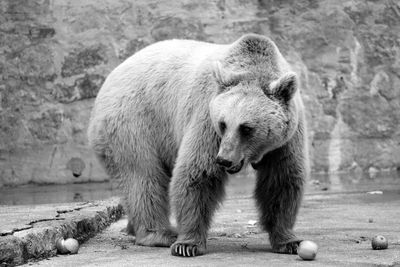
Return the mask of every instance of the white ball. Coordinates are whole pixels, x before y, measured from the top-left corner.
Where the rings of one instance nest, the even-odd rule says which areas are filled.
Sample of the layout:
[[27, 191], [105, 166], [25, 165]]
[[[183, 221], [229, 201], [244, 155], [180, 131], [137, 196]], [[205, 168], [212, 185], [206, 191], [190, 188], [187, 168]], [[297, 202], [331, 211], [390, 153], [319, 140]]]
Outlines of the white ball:
[[64, 247], [72, 254], [76, 254], [78, 252], [79, 248], [79, 244], [77, 240], [72, 238], [69, 238], [64, 241]]
[[306, 241], [302, 241], [299, 246], [297, 251], [299, 256], [304, 260], [314, 260], [316, 256], [318, 248], [317, 244], [311, 241], [305, 240]]
[[64, 244], [65, 240], [62, 238], [61, 238], [57, 240], [56, 243], [56, 247], [59, 253], [64, 254], [66, 254], [70, 252], [66, 249]]

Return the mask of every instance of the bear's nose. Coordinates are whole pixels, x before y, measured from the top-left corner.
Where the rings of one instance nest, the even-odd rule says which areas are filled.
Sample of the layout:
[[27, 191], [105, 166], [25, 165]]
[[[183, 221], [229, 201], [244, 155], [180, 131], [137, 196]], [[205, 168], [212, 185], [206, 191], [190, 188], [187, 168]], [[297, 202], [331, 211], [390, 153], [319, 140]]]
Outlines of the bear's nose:
[[216, 159], [217, 164], [221, 165], [222, 166], [227, 168], [231, 167], [233, 163], [231, 163], [233, 162], [222, 158], [218, 156]]

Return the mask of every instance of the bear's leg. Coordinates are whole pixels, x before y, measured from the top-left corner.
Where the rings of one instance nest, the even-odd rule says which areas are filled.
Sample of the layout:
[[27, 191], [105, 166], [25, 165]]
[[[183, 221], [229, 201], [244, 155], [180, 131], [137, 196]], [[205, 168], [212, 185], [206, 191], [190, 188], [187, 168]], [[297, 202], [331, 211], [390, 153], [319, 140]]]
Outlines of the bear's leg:
[[[193, 172], [193, 169], [189, 171], [180, 166], [180, 169], [171, 184], [171, 196], [172, 204], [176, 212], [177, 220], [178, 239], [171, 247], [171, 254], [177, 256], [185, 256], [189, 257], [201, 255], [205, 252], [206, 244], [207, 232], [210, 226], [212, 216], [224, 194], [224, 187], [225, 179], [223, 175], [219, 176], [208, 175], [206, 171], [200, 172]], [[186, 166], [193, 166], [191, 162]]]
[[171, 251], [172, 255], [177, 256], [191, 257], [200, 255], [205, 253], [207, 233], [211, 223], [212, 216], [218, 205], [224, 195], [224, 186], [227, 176], [215, 163], [215, 158], [217, 153], [218, 145], [213, 137], [216, 133], [205, 130], [193, 128], [195, 134], [184, 137], [173, 174], [170, 189], [171, 203], [176, 215], [177, 223], [178, 239], [171, 247]]
[[271, 245], [274, 251], [280, 253], [296, 254], [298, 246], [301, 240], [296, 237], [292, 230], [294, 225], [303, 194], [303, 185], [307, 171], [306, 161], [306, 157], [303, 151], [303, 142], [297, 133], [293, 140], [284, 146], [266, 155], [256, 167], [257, 173], [257, 182], [255, 195], [260, 212], [260, 222], [266, 231], [268, 231]]
[[169, 219], [168, 185], [170, 178], [161, 170], [156, 170], [155, 166], [145, 166], [150, 165], [143, 162], [140, 167], [137, 167], [133, 173], [129, 173], [123, 180], [123, 186], [125, 193], [125, 205], [127, 210], [129, 222], [127, 228], [128, 232], [136, 236], [136, 244], [146, 246], [170, 246], [176, 239], [177, 234], [171, 230]]
[[177, 234], [171, 230], [169, 219], [169, 204], [168, 187], [171, 179], [166, 161], [167, 159], [161, 159], [158, 150], [155, 130], [148, 127], [138, 127], [144, 125], [151, 125], [152, 120], [144, 116], [139, 117], [142, 122], [137, 125], [131, 121], [137, 115], [133, 114], [126, 115], [120, 114], [117, 118], [112, 117], [105, 121], [102, 129], [92, 135], [91, 142], [94, 150], [98, 158], [111, 178], [111, 181], [123, 192], [123, 197], [122, 201], [129, 220], [127, 227], [127, 232], [136, 236], [136, 244], [147, 246], [170, 246], [176, 239]]

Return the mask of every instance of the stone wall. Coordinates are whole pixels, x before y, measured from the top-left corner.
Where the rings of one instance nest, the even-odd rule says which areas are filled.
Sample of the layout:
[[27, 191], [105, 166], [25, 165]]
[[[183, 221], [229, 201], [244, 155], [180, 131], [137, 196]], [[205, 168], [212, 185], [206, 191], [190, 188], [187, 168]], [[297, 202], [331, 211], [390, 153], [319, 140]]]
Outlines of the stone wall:
[[310, 148], [313, 170], [317, 172], [384, 170], [400, 168], [400, 3], [393, 0], [382, 1], [344, 0], [339, 1], [293, 0], [280, 1], [274, 0], [180, 0], [176, 1], [158, 0], [84, 0], [6, 0], [0, 2], [0, 186], [30, 183], [61, 183], [106, 180], [106, 176], [87, 146], [86, 127], [95, 96], [108, 73], [126, 58], [148, 44], [169, 38], [187, 38], [228, 44], [249, 31], [270, 36], [299, 73], [306, 106], [310, 135]]

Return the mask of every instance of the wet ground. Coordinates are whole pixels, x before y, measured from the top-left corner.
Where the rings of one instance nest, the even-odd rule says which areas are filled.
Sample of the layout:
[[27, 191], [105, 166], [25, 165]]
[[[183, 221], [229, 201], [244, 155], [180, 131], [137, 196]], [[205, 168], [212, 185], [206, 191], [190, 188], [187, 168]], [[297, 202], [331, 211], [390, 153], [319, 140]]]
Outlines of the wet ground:
[[[208, 239], [208, 254], [194, 259], [184, 259], [171, 256], [168, 248], [153, 248], [136, 246], [134, 237], [127, 235], [124, 231], [127, 221], [124, 217], [82, 244], [78, 255], [60, 255], [43, 260], [30, 262], [27, 265], [43, 266], [230, 266], [350, 266], [400, 266], [400, 177], [397, 172], [376, 175], [373, 179], [366, 175], [343, 174], [339, 175], [314, 175], [307, 183], [305, 195], [294, 231], [302, 238], [316, 242], [319, 248], [316, 260], [311, 262], [302, 261], [297, 255], [285, 255], [272, 253], [267, 234], [259, 228], [257, 214], [252, 194], [256, 179], [248, 172], [231, 177], [227, 189], [227, 198], [216, 215]], [[52, 227], [59, 227], [60, 223], [68, 223], [68, 217], [60, 221], [59, 215], [67, 215], [79, 220], [78, 224], [72, 223], [70, 227], [85, 222], [95, 223], [89, 229], [96, 229], [96, 220], [89, 219], [99, 213], [97, 209], [110, 210], [105, 206], [116, 205], [111, 203], [93, 204], [85, 202], [100, 199], [105, 199], [118, 193], [109, 183], [48, 186], [28, 186], [17, 188], [0, 189], [0, 208], [2, 221], [9, 222], [13, 214], [15, 222], [9, 223], [12, 229], [19, 221], [32, 228], [17, 233], [25, 238], [44, 229], [51, 232]], [[371, 238], [377, 234], [384, 235], [389, 241], [389, 249], [377, 251], [371, 249]], [[50, 250], [54, 248], [54, 238], [63, 233], [56, 230], [48, 240], [41, 240], [39, 235], [35, 235], [35, 242], [42, 243], [41, 247], [48, 246]], [[21, 216], [17, 214], [23, 207], [30, 211]], [[36, 223], [44, 220], [46, 224]], [[65, 204], [69, 202], [76, 204]]]
[[[156, 248], [136, 246], [134, 237], [126, 234], [124, 230], [127, 222], [126, 218], [121, 219], [82, 245], [77, 255], [62, 255], [37, 262], [30, 262], [30, 266], [190, 266], [400, 266], [400, 193], [398, 186], [390, 190], [376, 190], [370, 187], [367, 191], [351, 192], [331, 192], [317, 189], [313, 192], [308, 191], [304, 199], [295, 228], [297, 235], [306, 240], [311, 240], [318, 244], [318, 252], [315, 261], [303, 261], [296, 255], [289, 255], [272, 253], [267, 234], [260, 229], [257, 220], [257, 212], [252, 198], [247, 195], [236, 194], [229, 196], [215, 216], [208, 239], [208, 254], [194, 258], [183, 258], [170, 256], [170, 248]], [[371, 250], [371, 239], [378, 234], [386, 237], [389, 242], [389, 248], [385, 250]]]
[[0, 188], [0, 205], [34, 205], [58, 203], [84, 202], [89, 201], [107, 199], [117, 194], [117, 192], [110, 183], [105, 182], [103, 183], [84, 183], [60, 185], [39, 185], [31, 184], [22, 186], [5, 188]]
[[[17, 187], [0, 188], [0, 205], [29, 205], [59, 203], [84, 202], [98, 200], [102, 200], [119, 195], [118, 189], [112, 183], [107, 182], [103, 183], [81, 183], [62, 185], [35, 185], [31, 184]], [[368, 190], [372, 191], [381, 190], [400, 190], [400, 172], [387, 172], [378, 174], [371, 179], [368, 174], [363, 173], [355, 174], [348, 173], [334, 174], [329, 175], [325, 174], [313, 174], [306, 186], [306, 194], [311, 194], [323, 191], [328, 193], [343, 192], [359, 192]], [[227, 189], [227, 197], [233, 197], [247, 195], [251, 197], [255, 183], [255, 178], [250, 170], [246, 170], [231, 177]]]

